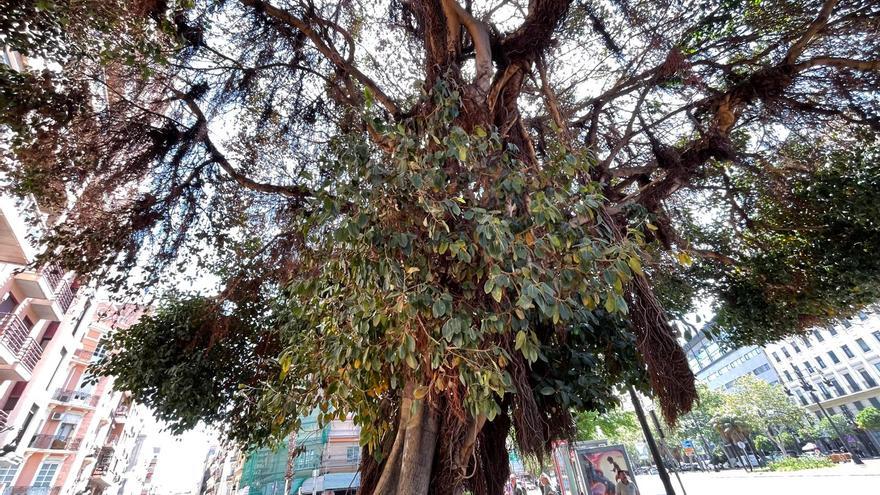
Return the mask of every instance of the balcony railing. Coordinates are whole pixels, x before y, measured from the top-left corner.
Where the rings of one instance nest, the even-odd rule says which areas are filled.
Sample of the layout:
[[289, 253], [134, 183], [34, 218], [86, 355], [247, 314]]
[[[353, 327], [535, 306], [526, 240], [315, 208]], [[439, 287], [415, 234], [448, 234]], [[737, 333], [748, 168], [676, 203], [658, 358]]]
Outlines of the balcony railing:
[[79, 349], [74, 352], [74, 357], [79, 360], [85, 362], [90, 362], [94, 355], [94, 351], [90, 351], [83, 349]]
[[64, 403], [76, 404], [87, 405], [85, 406], [95, 407], [100, 399], [100, 396], [91, 394], [81, 390], [61, 389], [57, 389], [53, 396], [53, 400]]
[[55, 299], [59, 305], [63, 313], [66, 313], [70, 307], [74, 298], [74, 294], [66, 280], [62, 280], [55, 290]]
[[28, 337], [18, 354], [18, 359], [21, 363], [29, 372], [33, 372], [34, 369], [39, 361], [44, 349], [32, 338]]
[[0, 313], [0, 344], [11, 352], [13, 355], [18, 356], [22, 349], [28, 341], [29, 335], [29, 329], [17, 315], [10, 313]]
[[51, 289], [54, 291], [56, 290], [63, 279], [64, 272], [61, 268], [56, 265], [52, 264], [47, 264], [39, 271], [46, 280]]
[[6, 425], [8, 421], [8, 412], [3, 410], [0, 410], [0, 429], [3, 429]]
[[59, 437], [55, 435], [43, 434], [39, 434], [33, 436], [29, 445], [29, 448], [59, 450], [69, 450], [73, 451], [78, 449], [82, 441], [82, 438]]
[[114, 417], [127, 417], [129, 412], [129, 407], [124, 405], [123, 405], [117, 407], [113, 413]]
[[102, 447], [98, 453], [95, 467], [92, 473], [97, 476], [102, 476], [112, 474], [110, 467], [115, 451], [115, 447]]
[[18, 486], [7, 488], [2, 492], [2, 495], [57, 495], [61, 493], [61, 487], [27, 487]]

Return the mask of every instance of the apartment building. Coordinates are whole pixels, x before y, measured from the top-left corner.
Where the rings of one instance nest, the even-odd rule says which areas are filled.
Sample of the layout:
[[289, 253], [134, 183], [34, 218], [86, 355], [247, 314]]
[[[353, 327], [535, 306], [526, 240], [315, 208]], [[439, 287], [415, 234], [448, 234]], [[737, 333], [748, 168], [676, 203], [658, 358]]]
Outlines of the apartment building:
[[779, 378], [764, 349], [756, 346], [748, 346], [730, 349], [721, 346], [704, 332], [700, 331], [683, 346], [688, 359], [689, 364], [697, 379], [705, 383], [713, 390], [729, 390], [740, 377], [751, 374], [770, 383], [779, 383]]
[[[331, 492], [340, 495], [348, 493], [354, 494], [359, 486], [359, 468], [361, 449], [359, 445], [359, 428], [351, 421], [334, 421], [322, 427], [318, 425], [316, 415], [303, 418], [300, 430], [294, 436], [295, 455], [290, 466], [289, 443], [283, 443], [274, 449], [262, 448], [249, 452], [243, 465], [237, 495], [271, 495], [287, 493], [301, 493], [305, 494]], [[286, 476], [289, 464], [291, 469], [289, 482]]]
[[[798, 402], [821, 419], [823, 415], [812, 394], [829, 414], [841, 414], [852, 420], [857, 413], [869, 405], [880, 409], [880, 314], [876, 310], [872, 312], [862, 312], [856, 317], [815, 329], [809, 335], [789, 339], [765, 346], [784, 385]], [[862, 441], [869, 450], [880, 444], [880, 438], [875, 437]]]

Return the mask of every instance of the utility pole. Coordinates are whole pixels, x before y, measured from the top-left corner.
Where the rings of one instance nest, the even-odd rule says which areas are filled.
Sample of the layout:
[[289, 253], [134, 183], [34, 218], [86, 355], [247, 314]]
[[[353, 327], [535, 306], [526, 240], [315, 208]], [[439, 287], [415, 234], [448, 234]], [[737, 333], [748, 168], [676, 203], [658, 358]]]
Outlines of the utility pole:
[[677, 467], [673, 471], [682, 490], [683, 495], [687, 495], [686, 491], [680, 477], [681, 463], [674, 457], [665, 440], [665, 434], [653, 409], [649, 411], [649, 412], [656, 429], [660, 438], [660, 443], [669, 458], [672, 458]]
[[666, 470], [661, 456], [647, 421], [639, 399], [634, 389], [630, 385], [628, 389], [638, 419], [650, 451], [655, 461], [659, 475], [664, 487], [666, 495], [676, 495], [667, 471]]
[[[838, 428], [831, 417], [822, 405], [815, 391], [815, 387], [807, 381], [799, 369], [794, 365], [793, 370], [798, 378], [803, 389], [809, 393], [812, 399], [829, 422], [831, 426], [840, 439], [843, 446], [844, 450], [851, 454], [854, 464], [864, 464], [864, 463], [858, 454], [849, 446], [846, 438]], [[786, 389], [790, 396], [791, 392]]]

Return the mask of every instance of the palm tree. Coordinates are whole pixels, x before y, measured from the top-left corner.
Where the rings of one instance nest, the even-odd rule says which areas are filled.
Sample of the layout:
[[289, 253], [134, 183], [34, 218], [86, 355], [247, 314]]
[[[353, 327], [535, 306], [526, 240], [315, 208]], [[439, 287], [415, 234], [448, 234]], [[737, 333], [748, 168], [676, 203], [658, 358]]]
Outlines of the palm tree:
[[[726, 415], [713, 418], [711, 422], [712, 427], [716, 430], [723, 441], [727, 444], [738, 447], [738, 442], [750, 443], [751, 428], [742, 418], [732, 415]], [[742, 449], [746, 457], [746, 462], [751, 468], [751, 464], [748, 458], [748, 453]]]

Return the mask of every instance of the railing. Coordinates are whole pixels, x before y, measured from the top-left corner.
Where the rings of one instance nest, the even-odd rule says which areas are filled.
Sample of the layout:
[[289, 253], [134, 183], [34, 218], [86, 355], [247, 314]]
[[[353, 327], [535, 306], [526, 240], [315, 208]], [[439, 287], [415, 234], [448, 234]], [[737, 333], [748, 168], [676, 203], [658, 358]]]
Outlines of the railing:
[[56, 265], [52, 264], [47, 264], [39, 271], [46, 280], [53, 291], [56, 290], [63, 279], [64, 272], [61, 268]]
[[80, 404], [93, 407], [97, 405], [98, 401], [100, 400], [100, 396], [91, 394], [87, 392], [79, 390], [63, 389], [57, 389], [53, 396], [53, 400], [64, 403]]
[[124, 405], [121, 405], [116, 408], [114, 412], [114, 417], [125, 417], [128, 415], [129, 411], [129, 407]]
[[74, 294], [66, 280], [62, 280], [55, 290], [55, 299], [64, 313], [66, 313], [70, 307], [74, 298]]
[[59, 437], [55, 435], [43, 434], [39, 434], [33, 436], [29, 445], [29, 448], [59, 450], [69, 450], [74, 451], [78, 449], [83, 439], [79, 438]]
[[61, 493], [61, 487], [29, 487], [17, 486], [5, 489], [2, 493], [4, 495], [57, 495]]
[[33, 371], [40, 359], [44, 349], [32, 338], [28, 337], [18, 354], [18, 359], [21, 363], [29, 372], [33, 372]]
[[7, 422], [8, 422], [8, 412], [3, 410], [0, 410], [0, 429], [1, 429], [6, 426]]
[[103, 476], [108, 474], [112, 474], [110, 469], [110, 465], [115, 451], [115, 447], [102, 447], [98, 453], [95, 467], [93, 471], [93, 475], [98, 476]]
[[83, 349], [79, 349], [74, 352], [74, 357], [79, 360], [86, 362], [90, 362], [94, 354], [94, 351], [90, 351]]
[[17, 315], [10, 313], [0, 313], [0, 345], [7, 348], [12, 354], [17, 356], [27, 342], [29, 337], [29, 329]]

